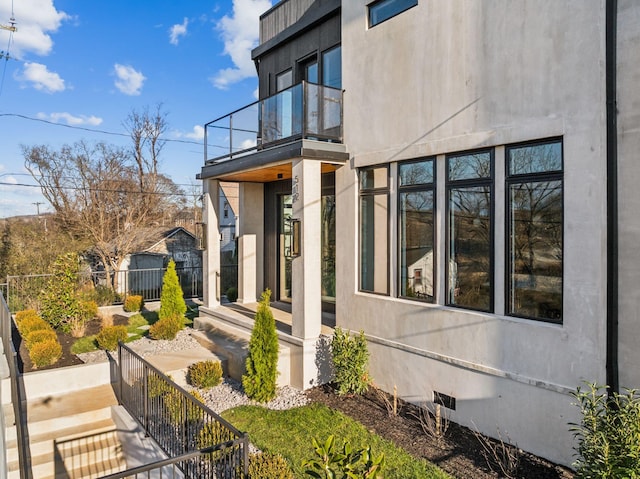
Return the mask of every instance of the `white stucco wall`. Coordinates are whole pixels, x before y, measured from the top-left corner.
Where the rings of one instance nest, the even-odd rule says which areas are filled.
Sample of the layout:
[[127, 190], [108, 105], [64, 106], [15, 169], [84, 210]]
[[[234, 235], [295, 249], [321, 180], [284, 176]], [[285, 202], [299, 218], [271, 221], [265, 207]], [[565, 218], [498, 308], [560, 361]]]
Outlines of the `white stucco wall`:
[[[342, 36], [345, 142], [353, 159], [336, 173], [337, 215], [337, 325], [356, 330], [363, 329], [370, 338], [372, 376], [378, 385], [390, 391], [396, 384], [401, 395], [413, 401], [431, 399], [433, 389], [457, 397], [454, 419], [490, 435], [506, 434], [523, 449], [568, 465], [573, 461], [572, 441], [567, 422], [576, 420], [577, 411], [568, 393], [584, 380], [604, 382], [606, 297], [605, 29], [604, 1], [589, 1], [429, 0], [369, 30], [366, 24], [366, 0], [342, 2]], [[444, 153], [495, 146], [495, 314], [478, 313], [444, 306], [444, 270], [437, 270], [438, 306], [397, 299], [395, 221], [391, 219], [391, 296], [358, 293], [358, 193], [356, 167], [437, 155], [437, 214], [438, 264], [444, 264]], [[504, 144], [562, 136], [564, 149], [564, 270], [563, 325], [558, 325], [504, 316]], [[392, 182], [390, 211], [395, 211], [396, 185]]]
[[619, 233], [619, 349], [620, 368], [619, 373], [620, 385], [624, 388], [640, 388], [640, 308], [640, 256], [637, 249], [640, 244], [640, 195], [637, 190], [640, 183], [640, 168], [639, 163], [640, 137], [640, 6], [636, 0], [619, 0], [618, 31], [618, 122], [618, 133]]

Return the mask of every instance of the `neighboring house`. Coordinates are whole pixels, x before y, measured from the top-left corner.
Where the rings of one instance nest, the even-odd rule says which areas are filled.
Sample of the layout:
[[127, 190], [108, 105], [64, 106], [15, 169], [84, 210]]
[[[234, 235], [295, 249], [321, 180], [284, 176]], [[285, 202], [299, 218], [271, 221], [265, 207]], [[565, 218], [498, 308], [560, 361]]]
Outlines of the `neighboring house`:
[[235, 253], [235, 248], [236, 228], [238, 205], [238, 183], [221, 182], [220, 187], [219, 212], [220, 210], [219, 226], [221, 238], [220, 243], [220, 249], [221, 253], [231, 252], [232, 257]]
[[[253, 52], [259, 79], [259, 102], [205, 125], [209, 143], [220, 144], [213, 137], [233, 133], [232, 151], [220, 158], [207, 157], [199, 176], [204, 181], [207, 238], [204, 304], [199, 314], [221, 317], [214, 276], [219, 270], [219, 186], [222, 181], [238, 182], [239, 301], [252, 302], [268, 287], [277, 303], [290, 302], [292, 331], [279, 337], [291, 349], [291, 384], [304, 389], [317, 383], [322, 312], [334, 312], [337, 326], [366, 333], [371, 354], [370, 371], [377, 385], [412, 402], [433, 401], [443, 404], [450, 419], [493, 436], [501, 435], [528, 451], [567, 465], [574, 460], [568, 422], [580, 420], [570, 393], [587, 380], [610, 385], [612, 389], [640, 387], [640, 287], [640, 217], [640, 164], [636, 158], [640, 147], [640, 1], [548, 0], [533, 2], [422, 0], [282, 0], [260, 18], [260, 44]], [[240, 124], [244, 114], [256, 111], [253, 123]]]
[[170, 228], [164, 227], [146, 227], [128, 233], [133, 236], [132, 241], [132, 253], [127, 255], [122, 262], [118, 271], [117, 292], [121, 294], [133, 292], [155, 291], [161, 289], [163, 276], [162, 269], [166, 267], [170, 259], [174, 260], [179, 274], [192, 275], [192, 272], [201, 277], [202, 259], [202, 251], [197, 248], [197, 238], [183, 227]]

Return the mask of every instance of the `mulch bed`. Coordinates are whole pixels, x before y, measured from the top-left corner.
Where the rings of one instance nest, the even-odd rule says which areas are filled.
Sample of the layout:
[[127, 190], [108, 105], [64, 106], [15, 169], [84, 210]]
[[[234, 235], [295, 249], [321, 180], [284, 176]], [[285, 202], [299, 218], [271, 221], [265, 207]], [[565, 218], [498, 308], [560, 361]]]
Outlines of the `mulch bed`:
[[361, 423], [371, 431], [394, 443], [415, 457], [425, 459], [441, 468], [457, 479], [492, 479], [505, 477], [533, 479], [569, 479], [574, 476], [570, 470], [520, 450], [517, 455], [519, 459], [517, 467], [507, 475], [502, 472], [499, 465], [485, 454], [478, 435], [466, 428], [451, 422], [443, 439], [438, 440], [424, 432], [419, 421], [420, 413], [416, 406], [400, 400], [398, 404], [398, 413], [395, 417], [388, 409], [391, 398], [380, 391], [371, 389], [362, 396], [339, 396], [331, 385], [324, 385], [312, 389], [306, 393], [310, 399], [342, 412]]
[[[78, 357], [71, 352], [71, 348], [77, 339], [70, 334], [60, 332], [56, 332], [59, 341], [62, 347], [62, 357], [53, 365], [39, 368], [35, 368], [30, 360], [28, 351], [18, 332], [13, 328], [13, 340], [16, 351], [19, 351], [18, 358], [18, 366], [23, 373], [52, 369], [69, 366], [84, 364]], [[85, 336], [95, 335], [98, 334], [102, 327], [101, 319], [95, 318], [86, 323]], [[123, 315], [112, 315], [114, 325], [127, 325], [128, 317]]]

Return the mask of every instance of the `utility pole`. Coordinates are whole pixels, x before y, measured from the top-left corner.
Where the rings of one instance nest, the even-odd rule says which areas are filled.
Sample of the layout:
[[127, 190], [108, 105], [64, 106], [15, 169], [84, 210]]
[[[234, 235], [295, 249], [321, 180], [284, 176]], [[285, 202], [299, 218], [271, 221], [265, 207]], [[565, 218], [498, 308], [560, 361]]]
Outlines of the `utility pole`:
[[39, 206], [40, 205], [45, 203], [42, 202], [36, 202], [32, 203], [32, 204], [36, 205], [37, 211], [37, 216], [40, 217]]

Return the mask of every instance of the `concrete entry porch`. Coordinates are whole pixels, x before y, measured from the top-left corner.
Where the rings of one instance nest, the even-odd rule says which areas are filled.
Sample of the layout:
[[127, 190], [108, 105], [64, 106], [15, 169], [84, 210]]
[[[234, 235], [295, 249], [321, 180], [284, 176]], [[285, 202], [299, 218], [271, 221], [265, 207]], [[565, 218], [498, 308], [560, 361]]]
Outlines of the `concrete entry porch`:
[[[305, 340], [292, 335], [292, 317], [289, 304], [276, 302], [271, 305], [276, 324], [280, 347], [278, 367], [278, 386], [291, 386], [301, 389], [306, 389], [329, 381], [331, 377], [331, 362], [329, 345], [335, 323], [335, 315], [323, 312], [321, 332], [318, 337]], [[258, 306], [257, 302], [240, 304], [227, 302], [213, 308], [205, 306], [199, 307], [200, 316], [194, 320], [194, 327], [197, 331], [196, 339], [219, 356], [226, 358], [228, 375], [239, 381], [244, 373], [249, 341], [253, 327], [255, 314]]]

